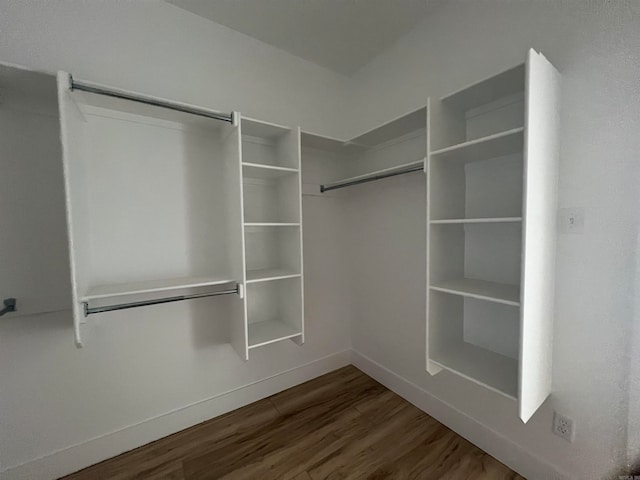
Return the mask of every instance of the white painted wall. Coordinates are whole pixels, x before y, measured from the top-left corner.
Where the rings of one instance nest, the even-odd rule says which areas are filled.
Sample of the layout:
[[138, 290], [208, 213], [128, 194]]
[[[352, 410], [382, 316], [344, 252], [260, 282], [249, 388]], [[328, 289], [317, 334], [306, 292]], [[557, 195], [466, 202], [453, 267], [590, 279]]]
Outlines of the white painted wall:
[[[336, 289], [322, 290], [343, 263], [326, 262], [335, 247], [322, 233], [342, 230], [332, 206], [304, 202], [307, 321], [307, 343], [301, 348], [288, 341], [252, 351], [251, 360], [245, 364], [227, 343], [226, 319], [210, 312], [224, 312], [224, 299], [207, 299], [94, 316], [83, 328], [85, 348], [75, 349], [70, 310], [36, 316], [4, 317], [0, 323], [0, 478], [52, 478], [211, 417], [344, 364], [349, 360], [350, 337], [345, 297], [336, 296]], [[344, 129], [348, 79], [162, 2], [23, 2], [8, 0], [0, 2], [0, 62], [13, 63], [44, 71], [68, 70], [78, 78], [225, 111], [231, 110], [285, 125], [298, 125], [335, 135]], [[50, 159], [59, 166], [38, 176], [37, 182], [50, 182], [59, 202], [63, 202], [59, 145], [52, 146]], [[67, 253], [59, 242], [47, 254], [56, 260], [65, 303], [69, 303]], [[34, 186], [33, 178], [19, 178], [16, 191], [23, 192]], [[56, 208], [53, 216], [58, 225], [65, 225], [63, 208]], [[34, 194], [32, 201], [36, 206], [47, 199]]]
[[[393, 186], [393, 179], [384, 187], [365, 192], [356, 199], [355, 211], [368, 213], [352, 216], [354, 232], [351, 258], [357, 262], [357, 277], [363, 281], [355, 298], [352, 336], [354, 349], [410, 381], [538, 459], [573, 478], [600, 479], [626, 462], [627, 402], [629, 336], [633, 313], [638, 195], [638, 162], [640, 119], [638, 80], [640, 76], [640, 5], [636, 2], [525, 2], [453, 0], [442, 4], [435, 14], [354, 76], [357, 98], [350, 131], [353, 135], [424, 102], [425, 95], [438, 97], [523, 61], [529, 46], [541, 51], [563, 74], [560, 187], [559, 206], [583, 206], [586, 214], [584, 235], [559, 236], [557, 267], [557, 293], [552, 396], [526, 426], [517, 419], [516, 404], [444, 371], [432, 378], [424, 370], [424, 305], [421, 296], [401, 296], [401, 302], [384, 294], [385, 286], [401, 281], [413, 288], [424, 283], [423, 212], [421, 183]], [[576, 439], [572, 445], [551, 434], [553, 408], [576, 419]], [[505, 459], [533, 478], [543, 478], [540, 471]], [[398, 225], [398, 213], [410, 219], [399, 233], [383, 225]], [[395, 266], [385, 259], [393, 248]], [[635, 400], [635, 425], [640, 421]]]
[[63, 2], [4, 0], [0, 3], [0, 60], [50, 72], [69, 71], [77, 78], [223, 111], [236, 110], [247, 116], [289, 126], [303, 124], [307, 129], [336, 136], [345, 130], [349, 79], [227, 28], [209, 21], [162, 1], [121, 1], [111, 2], [72, 0]]

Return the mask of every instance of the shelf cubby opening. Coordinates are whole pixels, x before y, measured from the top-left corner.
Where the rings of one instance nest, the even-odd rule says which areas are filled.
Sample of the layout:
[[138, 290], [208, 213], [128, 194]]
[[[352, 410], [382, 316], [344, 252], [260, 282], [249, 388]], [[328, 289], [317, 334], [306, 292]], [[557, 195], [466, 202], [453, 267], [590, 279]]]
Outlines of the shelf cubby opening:
[[525, 70], [523, 64], [509, 70], [461, 89], [433, 103], [433, 112], [440, 121], [433, 127], [432, 152], [524, 127], [524, 104]]
[[431, 224], [429, 254], [430, 262], [429, 285], [431, 290], [447, 292], [461, 296], [488, 300], [509, 305], [519, 305], [520, 299], [521, 247], [522, 230], [520, 223], [497, 223], [493, 224]]
[[518, 383], [519, 332], [519, 308], [449, 294], [431, 291], [429, 299], [430, 334], [429, 339], [429, 361], [438, 366], [455, 373], [513, 399], [517, 399]]
[[522, 216], [523, 182], [523, 156], [521, 151], [479, 161], [468, 162], [437, 156], [431, 156], [429, 204], [430, 221], [455, 220], [477, 220], [488, 219], [496, 222], [505, 221], [520, 221]]
[[[299, 198], [300, 197], [298, 171], [264, 169], [243, 165], [244, 218], [246, 223], [299, 223], [300, 219]], [[264, 172], [277, 173], [277, 175], [265, 176]]]
[[243, 163], [295, 169], [299, 169], [298, 140], [297, 132], [288, 128], [259, 121], [242, 118], [241, 124], [242, 134], [242, 157]]
[[301, 278], [291, 278], [273, 282], [254, 283], [247, 285], [248, 338], [248, 345], [250, 349], [287, 339], [291, 339], [301, 344], [303, 331], [302, 325]]
[[301, 272], [300, 253], [300, 232], [299, 227], [292, 226], [288, 227], [245, 227], [247, 282], [253, 282], [269, 278], [299, 276]]

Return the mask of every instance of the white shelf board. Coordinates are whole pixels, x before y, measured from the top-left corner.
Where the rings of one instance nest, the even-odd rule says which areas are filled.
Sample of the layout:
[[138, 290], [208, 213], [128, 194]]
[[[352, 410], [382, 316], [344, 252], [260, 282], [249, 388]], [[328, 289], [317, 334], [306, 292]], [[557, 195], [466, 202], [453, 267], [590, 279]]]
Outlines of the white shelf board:
[[349, 153], [363, 151], [383, 145], [389, 142], [412, 133], [418, 130], [424, 130], [426, 127], [426, 105], [415, 110], [411, 111], [363, 133], [349, 140], [342, 140], [312, 133], [305, 131], [301, 132], [301, 142], [303, 148], [308, 148], [336, 153]]
[[248, 345], [249, 349], [255, 348], [279, 341], [296, 337], [302, 335], [302, 332], [296, 330], [292, 327], [280, 321], [274, 320], [267, 320], [248, 324]]
[[406, 135], [417, 130], [424, 130], [426, 127], [426, 105], [416, 110], [409, 112], [370, 130], [354, 138], [349, 141], [355, 144], [370, 148], [385, 144], [392, 140]]
[[363, 146], [353, 143], [347, 140], [342, 140], [330, 137], [320, 135], [309, 132], [301, 131], [301, 144], [302, 148], [306, 148], [316, 150], [340, 154], [351, 153], [365, 151], [367, 148]]
[[301, 274], [293, 271], [281, 269], [263, 269], [259, 270], [248, 270], [246, 283], [253, 283], [277, 280], [291, 278], [301, 277]]
[[300, 170], [293, 168], [283, 167], [251, 163], [242, 163], [243, 171], [243, 178], [272, 179], [291, 174], [297, 174]]
[[510, 398], [516, 400], [518, 387], [518, 361], [512, 358], [501, 355], [465, 342], [460, 342], [455, 344], [449, 345], [436, 355], [430, 359], [431, 362], [443, 368]]
[[440, 281], [430, 285], [430, 289], [437, 291], [490, 301], [507, 305], [516, 306], [520, 306], [520, 286], [473, 279], [460, 278], [459, 279]]
[[273, 222], [245, 222], [244, 225], [246, 227], [299, 227], [301, 223], [293, 223]]
[[254, 137], [269, 139], [274, 139], [291, 130], [289, 127], [242, 116], [241, 121], [242, 135], [246, 135]]
[[236, 280], [228, 278], [210, 277], [183, 277], [181, 278], [165, 279], [142, 282], [136, 282], [117, 284], [105, 285], [93, 287], [88, 290], [87, 294], [82, 297], [80, 301], [87, 301], [99, 299], [131, 295], [161, 292], [190, 288], [203, 287], [237, 282]]
[[385, 177], [383, 176], [390, 174], [403, 172], [403, 171], [414, 167], [423, 166], [425, 159], [395, 166], [366, 173], [361, 175], [350, 177], [324, 184], [323, 187], [333, 187], [363, 180], [374, 179], [379, 176]]
[[524, 127], [519, 127], [492, 135], [448, 147], [431, 152], [431, 158], [448, 161], [456, 161], [467, 163], [495, 158], [516, 153], [523, 151], [524, 141]]
[[451, 219], [431, 220], [430, 223], [433, 224], [455, 224], [478, 223], [514, 223], [522, 221], [522, 217], [492, 217], [490, 218], [469, 218]]
[[440, 99], [443, 103], [459, 111], [466, 111], [491, 102], [508, 95], [523, 91], [525, 86], [525, 64], [519, 65], [475, 83], [464, 87]]

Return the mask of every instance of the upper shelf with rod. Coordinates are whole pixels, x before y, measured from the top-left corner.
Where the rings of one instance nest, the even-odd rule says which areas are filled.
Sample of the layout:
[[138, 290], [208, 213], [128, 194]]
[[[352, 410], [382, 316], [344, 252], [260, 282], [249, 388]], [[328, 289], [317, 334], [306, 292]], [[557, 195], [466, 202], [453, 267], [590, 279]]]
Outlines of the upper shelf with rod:
[[373, 171], [366, 174], [356, 176], [347, 178], [334, 182], [320, 185], [320, 192], [322, 193], [333, 190], [347, 187], [391, 177], [419, 171], [424, 171], [424, 159], [419, 161], [400, 165], [393, 167]]
[[343, 141], [306, 132], [302, 133], [302, 147], [306, 150], [308, 159], [312, 159], [319, 151], [326, 157], [325, 165], [332, 164], [334, 174], [331, 182], [319, 181], [319, 194], [334, 190], [410, 173], [424, 171], [425, 158], [427, 150], [426, 137], [427, 107], [425, 106], [394, 119], [347, 141]]

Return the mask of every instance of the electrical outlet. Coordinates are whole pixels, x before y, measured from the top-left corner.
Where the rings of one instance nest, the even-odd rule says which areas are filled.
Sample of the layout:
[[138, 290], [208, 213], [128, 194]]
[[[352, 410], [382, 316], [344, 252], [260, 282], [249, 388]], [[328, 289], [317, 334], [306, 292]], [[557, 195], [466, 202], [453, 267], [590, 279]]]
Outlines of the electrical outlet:
[[573, 442], [574, 438], [574, 423], [573, 419], [555, 412], [554, 411], [553, 424], [553, 432], [560, 437], [569, 442]]

